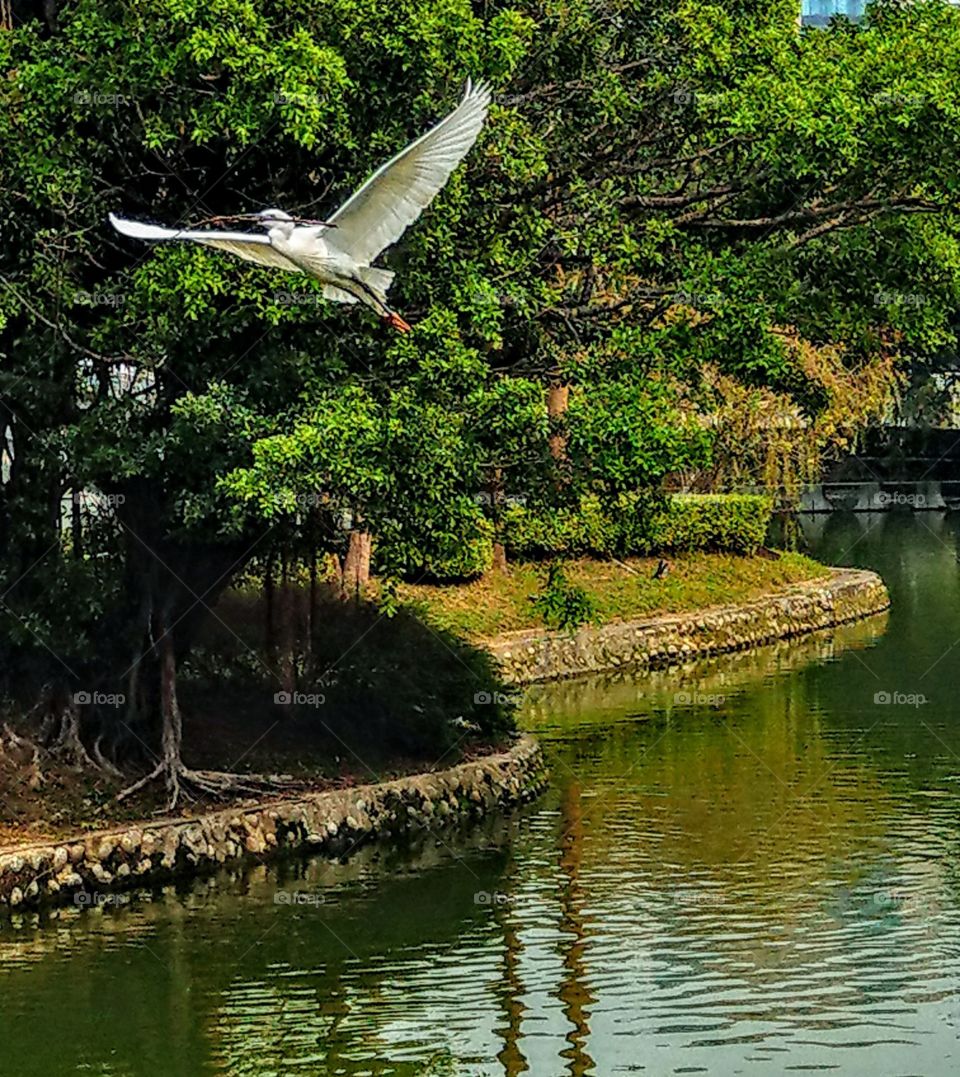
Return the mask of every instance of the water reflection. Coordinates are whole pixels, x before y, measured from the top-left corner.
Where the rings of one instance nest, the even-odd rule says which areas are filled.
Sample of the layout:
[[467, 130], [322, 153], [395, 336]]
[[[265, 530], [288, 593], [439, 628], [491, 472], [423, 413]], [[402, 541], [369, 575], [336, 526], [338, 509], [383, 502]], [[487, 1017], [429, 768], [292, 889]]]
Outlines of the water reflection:
[[[953, 699], [960, 640], [960, 584], [956, 523], [941, 514], [832, 517], [803, 521], [812, 542], [825, 560], [878, 567], [896, 600], [890, 615], [821, 636], [641, 677], [598, 678], [543, 687], [530, 694], [525, 721], [548, 747], [553, 776], [550, 793], [523, 816], [402, 854], [368, 851], [345, 866], [318, 861], [227, 877], [117, 909], [0, 929], [0, 1072], [24, 1075], [70, 1072], [113, 1074], [591, 1074], [834, 1070], [847, 1074], [940, 1074], [954, 1069], [960, 1029], [959, 730]], [[924, 696], [924, 704], [897, 703], [897, 696]]]

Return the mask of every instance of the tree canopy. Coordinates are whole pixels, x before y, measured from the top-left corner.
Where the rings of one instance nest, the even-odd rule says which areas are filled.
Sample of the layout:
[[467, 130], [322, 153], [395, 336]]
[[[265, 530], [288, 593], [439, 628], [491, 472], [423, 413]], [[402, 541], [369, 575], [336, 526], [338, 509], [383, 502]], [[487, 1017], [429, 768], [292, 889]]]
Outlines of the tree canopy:
[[[488, 2], [241, 0], [74, 0], [43, 20], [19, 3], [14, 29], [0, 34], [0, 439], [4, 449], [0, 521], [4, 616], [0, 647], [9, 692], [63, 700], [77, 684], [111, 684], [153, 658], [158, 630], [185, 653], [202, 615], [248, 561], [272, 546], [341, 551], [345, 522], [361, 520], [378, 538], [385, 570], [402, 573], [454, 552], [484, 522], [477, 498], [495, 487], [534, 501], [659, 489], [671, 475], [702, 485], [773, 480], [851, 438], [884, 409], [902, 368], [954, 347], [960, 271], [956, 208], [960, 143], [960, 11], [945, 3], [875, 4], [862, 24], [799, 31], [794, 0]], [[380, 163], [452, 106], [466, 76], [489, 78], [497, 93], [486, 128], [462, 168], [384, 262], [398, 272], [392, 301], [416, 327], [408, 339], [393, 338], [364, 311], [325, 304], [318, 285], [189, 247], [137, 248], [105, 225], [108, 210], [175, 224], [274, 205], [316, 216], [337, 203]], [[157, 711], [157, 690], [146, 676], [132, 692], [131, 727]], [[548, 414], [544, 394], [553, 385], [569, 393], [563, 413]], [[775, 428], [785, 449], [764, 450]], [[85, 711], [94, 729], [109, 718]]]

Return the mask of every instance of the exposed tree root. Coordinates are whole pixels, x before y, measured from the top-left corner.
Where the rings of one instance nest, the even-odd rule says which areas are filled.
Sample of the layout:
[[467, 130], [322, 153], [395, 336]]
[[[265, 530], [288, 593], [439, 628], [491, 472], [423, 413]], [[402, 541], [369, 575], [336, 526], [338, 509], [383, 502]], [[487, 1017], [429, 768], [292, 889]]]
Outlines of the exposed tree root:
[[38, 738], [40, 749], [71, 767], [82, 769], [87, 768], [118, 776], [120, 772], [100, 753], [99, 744], [95, 747], [93, 757], [86, 748], [81, 737], [81, 711], [76, 699], [65, 695], [50, 685], [45, 685], [38, 702], [28, 713], [27, 718], [31, 720], [38, 711], [42, 713]]
[[153, 770], [120, 792], [115, 799], [122, 802], [158, 779], [163, 779], [168, 795], [168, 810], [175, 809], [183, 799], [192, 802], [213, 798], [219, 799], [240, 795], [262, 795], [296, 787], [298, 783], [289, 777], [276, 775], [249, 775], [207, 770], [195, 770], [186, 766], [182, 759], [182, 719], [176, 695], [176, 665], [172, 634], [161, 623], [158, 634], [158, 648], [160, 652], [160, 700], [163, 723], [161, 747], [162, 754]]
[[93, 746], [90, 753], [97, 767], [114, 778], [119, 779], [123, 777], [122, 772], [102, 754], [100, 745], [103, 737], [98, 737]]
[[3, 735], [0, 739], [0, 754], [3, 754], [8, 747], [30, 753], [30, 773], [25, 783], [29, 789], [34, 790], [38, 788], [44, 783], [45, 779], [40, 763], [40, 748], [34, 741], [21, 737], [12, 730], [8, 724], [4, 723], [2, 731]]
[[100, 769], [99, 765], [89, 754], [82, 741], [80, 734], [80, 711], [75, 701], [71, 699], [59, 709], [59, 726], [49, 743], [49, 752], [65, 760], [69, 765], [81, 768]]
[[178, 758], [169, 763], [165, 760], [160, 760], [152, 771], [117, 794], [116, 801], [123, 801], [162, 777], [169, 795], [167, 809], [174, 810], [181, 801], [194, 802], [205, 799], [227, 799], [231, 797], [245, 795], [260, 796], [294, 790], [304, 784], [286, 775], [243, 774], [208, 770], [196, 770], [188, 767]]
[[304, 784], [291, 777], [284, 775], [244, 774], [207, 770], [195, 770], [184, 767], [182, 775], [186, 781], [212, 796], [227, 796], [242, 793], [260, 795], [294, 789]]
[[224, 798], [243, 794], [260, 795], [294, 789], [304, 784], [289, 776], [280, 775], [245, 774], [207, 770], [197, 770], [187, 767], [181, 760], [174, 760], [170, 766], [162, 759], [150, 772], [117, 794], [116, 800], [121, 801], [130, 797], [162, 776], [171, 796], [169, 807], [174, 809], [181, 798], [191, 801], [206, 797]]

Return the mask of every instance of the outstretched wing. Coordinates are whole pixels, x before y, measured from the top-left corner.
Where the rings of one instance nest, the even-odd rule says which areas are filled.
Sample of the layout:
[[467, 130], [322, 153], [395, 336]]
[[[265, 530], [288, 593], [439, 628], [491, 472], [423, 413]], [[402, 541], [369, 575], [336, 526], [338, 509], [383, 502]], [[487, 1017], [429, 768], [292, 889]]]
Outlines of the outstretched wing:
[[324, 239], [328, 246], [334, 246], [360, 264], [368, 264], [384, 249], [397, 241], [446, 183], [451, 173], [473, 145], [483, 125], [491, 98], [490, 89], [482, 82], [473, 87], [468, 79], [463, 100], [452, 113], [376, 171], [336, 212], [330, 220], [337, 228], [325, 234]]
[[214, 232], [171, 229], [121, 218], [111, 213], [109, 219], [114, 228], [123, 235], [142, 240], [159, 241], [190, 241], [226, 251], [242, 259], [262, 265], [300, 273], [300, 268], [273, 248], [267, 236], [240, 232]]

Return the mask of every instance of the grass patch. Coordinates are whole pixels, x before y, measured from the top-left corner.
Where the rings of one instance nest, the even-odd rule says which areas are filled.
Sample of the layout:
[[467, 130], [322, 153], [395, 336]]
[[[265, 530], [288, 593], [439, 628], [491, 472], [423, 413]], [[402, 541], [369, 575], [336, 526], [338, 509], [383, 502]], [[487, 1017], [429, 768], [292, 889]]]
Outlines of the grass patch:
[[[776, 558], [697, 552], [671, 556], [669, 572], [659, 580], [654, 577], [660, 558], [634, 558], [624, 561], [581, 559], [564, 562], [564, 572], [570, 583], [581, 586], [594, 601], [598, 619], [605, 623], [630, 620], [662, 613], [678, 613], [712, 606], [750, 601], [805, 580], [828, 576], [830, 569], [803, 555], [787, 552]], [[514, 564], [507, 575], [490, 575], [475, 581], [457, 585], [402, 584], [398, 592], [402, 602], [413, 607], [433, 625], [474, 640], [516, 630], [546, 626], [532, 599], [543, 589], [547, 570], [544, 564]]]

